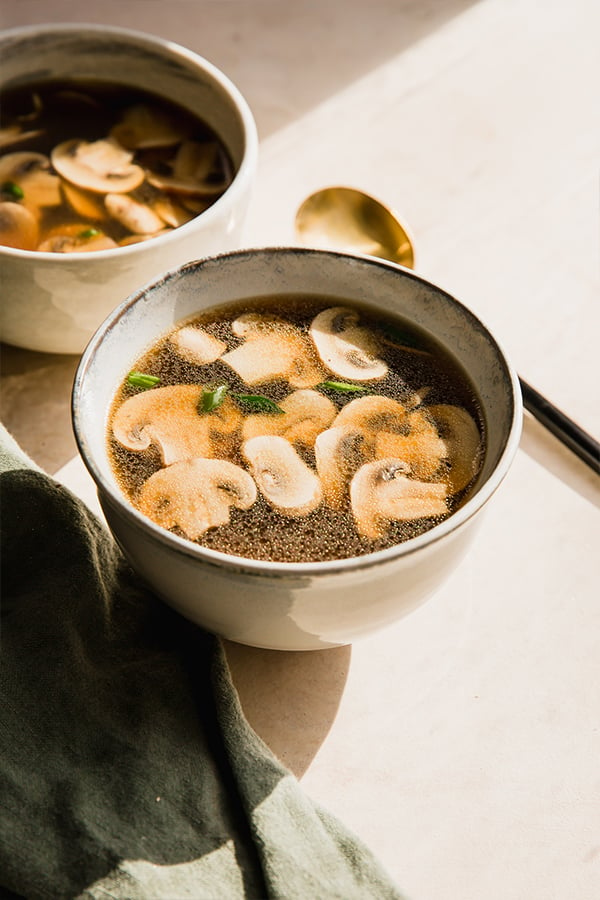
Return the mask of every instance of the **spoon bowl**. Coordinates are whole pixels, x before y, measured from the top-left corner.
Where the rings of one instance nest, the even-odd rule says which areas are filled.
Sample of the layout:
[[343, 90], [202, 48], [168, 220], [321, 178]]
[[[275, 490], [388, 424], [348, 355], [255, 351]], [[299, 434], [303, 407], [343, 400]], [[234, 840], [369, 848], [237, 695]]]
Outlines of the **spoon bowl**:
[[416, 265], [413, 240], [394, 212], [374, 198], [357, 189], [339, 186], [333, 186], [316, 191], [304, 201], [297, 212], [295, 225], [298, 237], [304, 245], [322, 249], [336, 249], [373, 256], [392, 261], [412, 269]]

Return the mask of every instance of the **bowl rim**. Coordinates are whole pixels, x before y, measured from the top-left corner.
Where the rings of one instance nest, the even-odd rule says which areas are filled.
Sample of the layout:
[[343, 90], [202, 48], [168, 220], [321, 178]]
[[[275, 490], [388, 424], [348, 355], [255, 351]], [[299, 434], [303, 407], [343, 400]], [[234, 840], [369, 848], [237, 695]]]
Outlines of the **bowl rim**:
[[180, 58], [199, 68], [223, 89], [239, 116], [244, 139], [244, 144], [241, 162], [227, 188], [213, 204], [188, 222], [150, 240], [103, 250], [60, 253], [16, 248], [0, 245], [0, 254], [19, 259], [50, 261], [59, 265], [87, 264], [92, 260], [112, 259], [118, 252], [118, 258], [122, 259], [139, 254], [151, 247], [166, 246], [200, 227], [210, 226], [211, 220], [220, 214], [222, 207], [231, 201], [232, 194], [239, 194], [252, 179], [257, 166], [259, 145], [257, 125], [248, 102], [236, 84], [219, 68], [202, 55], [180, 44], [143, 31], [117, 26], [83, 22], [43, 23], [35, 25], [20, 26], [0, 31], [0, 49], [3, 42], [41, 34], [91, 34], [120, 37], [152, 48], [170, 58]]
[[[74, 434], [79, 453], [96, 486], [100, 499], [115, 507], [145, 533], [166, 546], [172, 551], [218, 568], [266, 577], [311, 577], [374, 568], [414, 554], [434, 545], [465, 526], [488, 502], [508, 473], [518, 448], [522, 429], [523, 408], [519, 377], [498, 341], [479, 317], [463, 303], [430, 280], [399, 264], [372, 256], [341, 251], [293, 246], [265, 246], [232, 250], [191, 261], [168, 271], [139, 289], [117, 306], [94, 333], [82, 355], [74, 378], [71, 402], [71, 415]], [[140, 513], [104, 476], [88, 444], [79, 407], [79, 398], [85, 388], [86, 376], [105, 333], [111, 330], [138, 302], [142, 302], [152, 290], [182, 276], [189, 269], [197, 270], [233, 258], [253, 257], [257, 255], [296, 255], [345, 258], [375, 267], [399, 271], [406, 277], [436, 290], [457, 306], [490, 341], [503, 365], [511, 399], [510, 423], [498, 461], [492, 472], [464, 504], [443, 521], [415, 537], [387, 548], [358, 556], [341, 559], [309, 562], [288, 562], [253, 559], [217, 551], [173, 534]]]

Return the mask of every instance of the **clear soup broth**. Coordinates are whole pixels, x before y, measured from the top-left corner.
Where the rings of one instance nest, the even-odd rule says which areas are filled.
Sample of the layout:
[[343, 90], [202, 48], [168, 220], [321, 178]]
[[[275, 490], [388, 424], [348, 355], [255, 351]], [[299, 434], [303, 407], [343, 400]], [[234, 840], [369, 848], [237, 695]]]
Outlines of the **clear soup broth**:
[[115, 84], [91, 81], [42, 82], [0, 91], [0, 244], [27, 250], [64, 253], [111, 249], [146, 240], [181, 226], [212, 205], [230, 184], [233, 173], [232, 163], [224, 143], [205, 121], [173, 102], [155, 94]]
[[204, 546], [241, 557], [284, 562], [313, 562], [354, 557], [390, 547], [420, 534], [447, 518], [466, 499], [478, 476], [485, 451], [485, 427], [477, 395], [465, 372], [436, 341], [404, 320], [374, 314], [369, 308], [324, 297], [294, 295], [255, 299], [206, 311], [178, 325], [138, 359], [115, 397], [109, 416], [108, 443], [112, 467], [121, 489], [133, 505], [159, 525]]

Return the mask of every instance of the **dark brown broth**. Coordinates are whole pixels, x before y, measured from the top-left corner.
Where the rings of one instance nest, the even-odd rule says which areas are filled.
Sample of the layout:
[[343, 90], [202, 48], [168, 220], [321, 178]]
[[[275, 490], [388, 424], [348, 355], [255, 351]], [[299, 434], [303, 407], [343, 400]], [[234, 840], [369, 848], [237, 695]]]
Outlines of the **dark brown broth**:
[[[175, 102], [148, 91], [98, 80], [71, 80], [34, 82], [16, 88], [0, 89], [0, 126], [5, 129], [20, 121], [25, 131], [42, 131], [40, 135], [17, 140], [0, 150], [0, 157], [15, 152], [31, 152], [44, 154], [49, 157], [54, 147], [67, 140], [74, 139], [91, 142], [105, 138], [127, 108], [139, 104], [151, 105], [185, 126], [190, 140], [201, 142], [217, 142], [221, 149], [220, 170], [214, 173], [215, 178], [225, 178], [234, 170], [225, 144], [206, 122]], [[117, 243], [131, 236], [131, 231], [107, 214], [86, 220], [65, 201], [59, 205], [42, 208], [40, 222], [40, 243], [49, 234], [61, 226], [88, 224], [91, 228], [100, 230]], [[158, 174], [166, 174], [166, 160], [173, 150], [157, 149], [135, 149], [133, 162]], [[195, 215], [212, 205], [218, 198], [219, 194], [205, 197]], [[42, 105], [36, 114], [37, 103], [36, 94]], [[32, 117], [25, 122], [21, 118], [31, 113]], [[5, 193], [1, 199], [13, 199]]]
[[[357, 308], [361, 316], [360, 324], [371, 329], [381, 347], [378, 356], [387, 362], [390, 371], [384, 379], [368, 384], [372, 391], [403, 403], [415, 392], [426, 386], [431, 388], [425, 404], [450, 404], [463, 407], [477, 423], [485, 444], [485, 429], [480, 403], [471, 382], [462, 368], [441, 346], [423, 331], [397, 317], [383, 317], [358, 304], [325, 297], [285, 295], [272, 298], [259, 298], [210, 310], [186, 320], [185, 324], [194, 323], [227, 343], [230, 350], [243, 341], [231, 333], [230, 322], [243, 313], [259, 311], [282, 317], [306, 333], [314, 316], [323, 309], [340, 305]], [[351, 511], [338, 512], [322, 505], [308, 515], [287, 517], [272, 509], [259, 492], [257, 500], [249, 510], [230, 509], [230, 524], [206, 531], [196, 542], [206, 547], [237, 556], [284, 562], [324, 561], [359, 556], [389, 547], [421, 534], [449, 515], [463, 503], [469, 492], [468, 488], [448, 500], [449, 512], [446, 516], [391, 523], [385, 539], [369, 540], [357, 533]], [[225, 382], [233, 392], [257, 393], [279, 402], [295, 389], [283, 380], [267, 382], [249, 388], [227, 364], [220, 362], [199, 366], [186, 362], [171, 348], [166, 335], [132, 365], [131, 369], [160, 377], [160, 386], [180, 384], [200, 384], [210, 389]], [[125, 495], [135, 504], [136, 495], [146, 479], [161, 467], [160, 456], [153, 447], [141, 453], [126, 450], [109, 434], [109, 453], [116, 478]], [[339, 410], [362, 394], [324, 391]], [[123, 401], [138, 391], [125, 382], [114, 399], [109, 421]], [[311, 467], [315, 466], [314, 452], [299, 448], [299, 453]], [[240, 452], [232, 461], [246, 467]], [[185, 536], [174, 527], [173, 532]]]

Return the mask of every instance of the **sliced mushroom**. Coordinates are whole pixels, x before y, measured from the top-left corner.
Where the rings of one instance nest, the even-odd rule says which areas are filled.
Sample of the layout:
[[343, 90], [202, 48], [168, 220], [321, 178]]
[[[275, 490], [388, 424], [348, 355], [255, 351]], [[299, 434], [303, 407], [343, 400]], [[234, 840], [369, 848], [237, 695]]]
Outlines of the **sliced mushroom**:
[[184, 141], [180, 146], [173, 161], [172, 175], [152, 172], [148, 173], [148, 181], [154, 186], [166, 191], [193, 196], [214, 196], [223, 192], [231, 180], [222, 151], [217, 142]]
[[403, 434], [387, 430], [378, 432], [375, 439], [375, 454], [377, 458], [395, 457], [403, 460], [408, 466], [412, 475], [417, 478], [427, 480], [432, 478], [439, 469], [442, 461], [447, 455], [446, 445], [439, 435], [436, 427], [423, 409], [407, 412], [404, 422]]
[[134, 234], [154, 234], [163, 229], [165, 224], [162, 218], [149, 206], [136, 200], [128, 194], [118, 193], [107, 193], [104, 199], [104, 203], [107, 211], [111, 217]]
[[10, 247], [23, 250], [35, 250], [39, 239], [39, 232], [37, 219], [30, 210], [15, 202], [0, 202], [0, 244]]
[[158, 196], [152, 204], [153, 211], [162, 219], [164, 223], [174, 228], [185, 224], [194, 218], [194, 213], [165, 196]]
[[352, 509], [357, 529], [362, 536], [375, 540], [384, 536], [391, 522], [443, 516], [448, 512], [446, 501], [448, 490], [447, 485], [434, 482], [423, 482], [407, 477], [406, 473], [408, 468], [401, 459], [387, 458], [368, 463], [361, 467], [354, 476], [350, 485], [350, 494]]
[[131, 191], [141, 184], [145, 176], [144, 170], [132, 162], [134, 156], [111, 137], [93, 142], [89, 142], [73, 139], [63, 142], [53, 149], [51, 157], [54, 168], [63, 178], [81, 188], [102, 193], [123, 193]]
[[343, 509], [348, 499], [349, 484], [356, 471], [373, 457], [367, 433], [358, 427], [350, 425], [343, 425], [324, 430], [316, 439], [315, 446], [316, 468], [322, 484], [324, 500], [332, 509]]
[[84, 190], [62, 180], [61, 188], [66, 199], [73, 210], [80, 216], [87, 219], [98, 220], [104, 218], [106, 212], [103, 201], [103, 197], [100, 194]]
[[257, 495], [256, 486], [252, 478], [243, 468], [225, 460], [196, 458], [175, 463], [154, 473], [142, 486], [137, 504], [141, 512], [166, 529], [178, 527], [193, 541], [210, 528], [228, 524], [231, 506], [246, 510], [255, 502]]
[[259, 435], [280, 435], [293, 444], [298, 443], [307, 448], [313, 447], [318, 436], [335, 418], [336, 408], [332, 401], [318, 391], [304, 389], [293, 392], [278, 404], [285, 414], [271, 415], [252, 415], [246, 418], [242, 427], [242, 440], [248, 440]]
[[[175, 228], [185, 224], [193, 218], [193, 214], [174, 201], [167, 195], [151, 185], [145, 180], [139, 187], [125, 195], [127, 199], [136, 202], [142, 209], [136, 212], [136, 207], [130, 206], [125, 208], [126, 219], [123, 223], [127, 228], [137, 224], [135, 220], [143, 216], [147, 219], [150, 214], [156, 223], [160, 220], [160, 229], [167, 225]], [[116, 203], [116, 207], [120, 210], [120, 205]], [[130, 219], [130, 225], [125, 223]], [[149, 214], [144, 210], [150, 210]]]
[[102, 232], [85, 223], [73, 223], [59, 226], [47, 232], [44, 238], [38, 245], [36, 249], [41, 252], [69, 253], [74, 252], [91, 252], [116, 248], [118, 246], [114, 240]]
[[241, 314], [231, 322], [231, 329], [234, 335], [238, 337], [251, 340], [260, 336], [266, 332], [271, 332], [281, 330], [289, 327], [289, 323], [283, 318], [275, 314], [268, 312], [248, 312]]
[[60, 179], [50, 171], [50, 159], [42, 153], [21, 151], [7, 154], [0, 158], [0, 184], [7, 182], [14, 182], [23, 192], [22, 205], [27, 206], [34, 214], [40, 207], [55, 206], [61, 203]]
[[431, 386], [424, 386], [410, 396], [406, 402], [407, 407], [411, 409], [415, 409], [423, 404], [425, 400], [432, 390]]
[[20, 122], [31, 122], [38, 119], [43, 109], [43, 102], [40, 94], [36, 91], [32, 91], [30, 96], [31, 104], [30, 110], [21, 114], [17, 117]]
[[169, 342], [176, 350], [179, 356], [192, 363], [199, 365], [210, 364], [220, 357], [227, 348], [226, 343], [220, 340], [205, 330], [199, 327], [188, 325], [180, 328], [170, 336]]
[[181, 123], [177, 121], [164, 110], [158, 107], [143, 103], [127, 107], [120, 122], [111, 129], [110, 136], [123, 146], [131, 150], [173, 146], [187, 137], [189, 129]]
[[193, 216], [197, 216], [210, 206], [213, 203], [212, 198], [199, 197], [183, 194], [179, 194], [178, 199], [184, 209], [192, 213]]
[[44, 131], [38, 130], [31, 130], [25, 131], [20, 124], [14, 124], [0, 129], [0, 148], [12, 146], [42, 135]]
[[451, 493], [457, 493], [467, 486], [476, 475], [480, 465], [481, 447], [481, 436], [476, 423], [465, 409], [452, 405], [441, 404], [426, 407], [427, 412], [435, 424], [446, 449], [444, 454], [447, 468], [443, 475]]
[[377, 357], [378, 348], [371, 333], [358, 325], [359, 316], [356, 311], [343, 307], [334, 307], [323, 310], [315, 317], [309, 329], [310, 336], [324, 365], [332, 372], [342, 378], [355, 381], [364, 381], [377, 380], [385, 377], [388, 371], [387, 363]]
[[283, 437], [269, 435], [255, 437], [245, 442], [242, 449], [258, 487], [269, 504], [279, 512], [286, 516], [294, 517], [307, 515], [320, 504], [322, 497], [321, 483], [318, 477], [301, 458], [291, 444]]
[[407, 432], [407, 412], [404, 406], [394, 399], [379, 395], [369, 395], [363, 397], [359, 397], [346, 404], [341, 410], [334, 421], [334, 426], [349, 425], [356, 426], [370, 433], [373, 439], [378, 431], [387, 431], [399, 433]]
[[253, 319], [246, 319], [241, 326], [238, 319], [231, 325], [234, 332], [241, 327], [245, 342], [240, 346], [222, 356], [221, 360], [231, 366], [245, 383], [252, 386], [275, 379], [286, 379], [294, 388], [310, 388], [318, 384], [323, 378], [323, 372], [316, 360], [310, 343], [298, 328], [288, 323], [280, 323], [271, 317], [262, 318], [258, 316]]
[[232, 438], [241, 422], [241, 414], [233, 402], [227, 398], [213, 413], [202, 413], [197, 409], [203, 389], [202, 385], [174, 385], [155, 388], [131, 396], [117, 409], [112, 422], [112, 429], [115, 439], [130, 451], [142, 452], [154, 445], [159, 450], [164, 465], [195, 457], [213, 458], [225, 439]]

